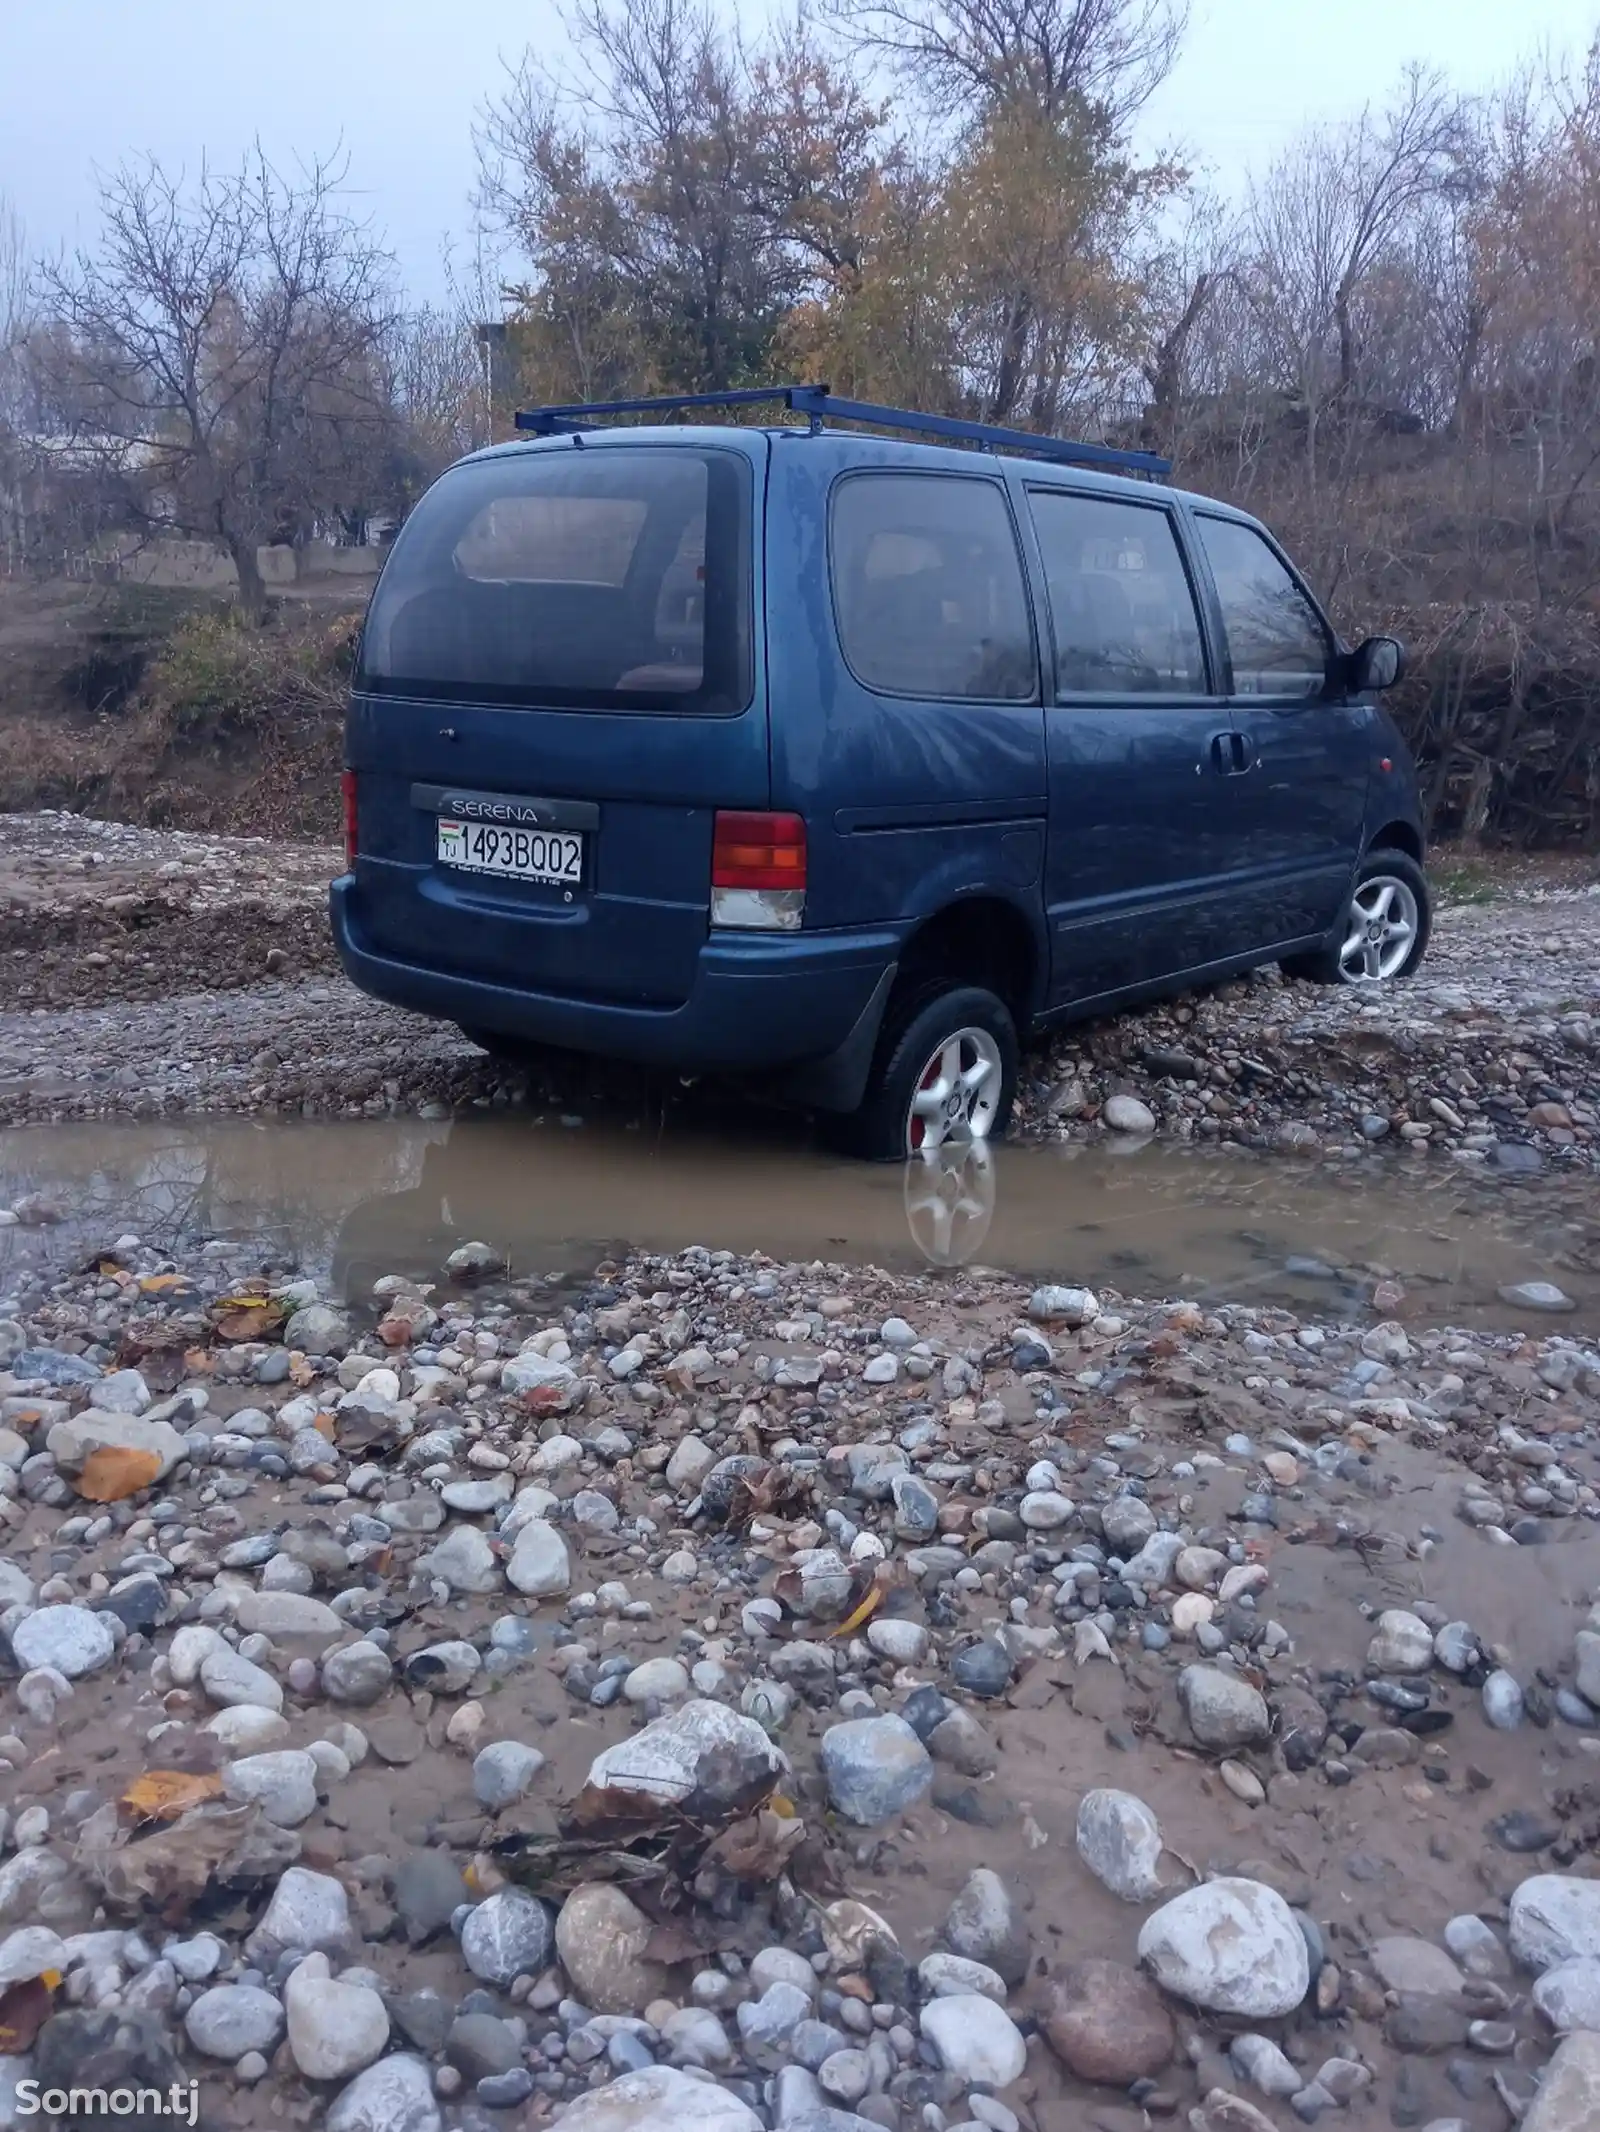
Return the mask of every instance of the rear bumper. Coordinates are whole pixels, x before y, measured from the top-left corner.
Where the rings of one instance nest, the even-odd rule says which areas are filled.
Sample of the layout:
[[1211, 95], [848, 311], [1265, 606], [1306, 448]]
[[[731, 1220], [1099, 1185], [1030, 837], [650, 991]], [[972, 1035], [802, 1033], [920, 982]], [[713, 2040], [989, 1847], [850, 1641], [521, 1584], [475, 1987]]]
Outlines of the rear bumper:
[[899, 955], [899, 935], [890, 929], [807, 935], [717, 935], [703, 946], [690, 996], [673, 1008], [634, 1007], [510, 988], [377, 954], [363, 940], [352, 878], [335, 880], [330, 891], [331, 930], [345, 971], [361, 991], [404, 1008], [502, 1036], [688, 1073], [763, 1073], [830, 1056], [851, 1038]]

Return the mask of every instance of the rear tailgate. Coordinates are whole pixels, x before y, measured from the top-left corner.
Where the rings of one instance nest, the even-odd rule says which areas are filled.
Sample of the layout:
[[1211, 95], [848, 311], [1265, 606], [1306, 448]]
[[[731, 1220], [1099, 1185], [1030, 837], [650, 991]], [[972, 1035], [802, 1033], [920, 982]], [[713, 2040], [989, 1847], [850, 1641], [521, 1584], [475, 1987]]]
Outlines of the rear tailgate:
[[639, 442], [626, 432], [486, 454], [447, 473], [408, 520], [374, 597], [347, 734], [360, 840], [351, 916], [365, 946], [382, 957], [526, 991], [637, 1005], [678, 1005], [688, 996], [707, 934], [713, 815], [719, 807], [765, 808], [771, 779], [754, 557], [767, 441], [759, 432]]
[[[713, 805], [765, 807], [769, 786], [765, 711], [759, 704], [735, 720], [693, 720], [415, 703], [366, 696], [352, 701], [348, 758], [358, 777], [358, 918], [367, 945], [384, 956], [524, 989], [633, 1004], [677, 1004], [687, 997], [707, 932]], [[581, 880], [566, 887], [463, 870], [438, 861], [439, 821], [492, 818], [491, 800], [522, 803], [507, 811], [524, 820], [528, 801], [559, 803], [536, 811], [554, 826], [569, 821], [584, 838]]]

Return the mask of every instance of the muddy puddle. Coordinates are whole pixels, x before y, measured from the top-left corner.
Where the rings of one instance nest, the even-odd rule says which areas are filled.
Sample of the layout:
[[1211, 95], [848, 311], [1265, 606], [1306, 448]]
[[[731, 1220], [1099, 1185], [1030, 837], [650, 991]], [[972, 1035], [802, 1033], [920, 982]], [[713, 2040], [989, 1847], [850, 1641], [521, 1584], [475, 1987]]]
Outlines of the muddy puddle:
[[[519, 1278], [580, 1283], [599, 1260], [622, 1247], [669, 1251], [697, 1244], [790, 1259], [873, 1263], [895, 1272], [987, 1265], [1028, 1277], [1081, 1281], [1129, 1295], [1279, 1303], [1326, 1318], [1368, 1314], [1379, 1279], [1396, 1279], [1406, 1291], [1394, 1314], [1426, 1322], [1600, 1332], [1600, 1194], [1585, 1176], [1507, 1183], [1388, 1157], [1338, 1169], [1150, 1145], [1126, 1153], [1078, 1146], [966, 1148], [937, 1166], [865, 1167], [814, 1150], [795, 1129], [728, 1119], [667, 1125], [524, 1118], [309, 1123], [219, 1121], [151, 1126], [90, 1124], [15, 1129], [0, 1138], [0, 1206], [34, 1194], [50, 1203], [60, 1222], [0, 1231], [0, 1266], [66, 1262], [129, 1231], [174, 1251], [214, 1237], [254, 1237], [272, 1260], [332, 1273], [355, 1301], [385, 1272], [435, 1276], [454, 1245], [478, 1238], [505, 1252]], [[1556, 1282], [1577, 1307], [1560, 1321], [1506, 1303], [1500, 1291], [1528, 1280]]]

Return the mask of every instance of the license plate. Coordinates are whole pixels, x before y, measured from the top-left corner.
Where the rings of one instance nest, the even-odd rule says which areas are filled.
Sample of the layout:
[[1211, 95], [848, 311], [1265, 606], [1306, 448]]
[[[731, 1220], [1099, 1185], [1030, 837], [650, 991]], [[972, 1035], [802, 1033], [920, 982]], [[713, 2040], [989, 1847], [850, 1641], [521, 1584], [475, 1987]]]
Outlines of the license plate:
[[489, 823], [440, 819], [437, 824], [437, 861], [458, 869], [567, 887], [582, 882], [584, 837], [577, 833], [510, 827]]

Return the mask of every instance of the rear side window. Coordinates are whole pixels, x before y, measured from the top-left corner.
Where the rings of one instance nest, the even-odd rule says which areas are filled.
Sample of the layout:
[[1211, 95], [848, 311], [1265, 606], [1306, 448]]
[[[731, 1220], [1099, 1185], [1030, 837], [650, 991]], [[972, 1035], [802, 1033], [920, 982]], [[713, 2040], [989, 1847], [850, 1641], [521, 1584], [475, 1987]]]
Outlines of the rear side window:
[[1232, 662], [1234, 694], [1295, 698], [1320, 697], [1326, 686], [1331, 647], [1325, 627], [1306, 595], [1265, 539], [1250, 526], [1202, 515], [1195, 520], [1215, 581]]
[[1031, 490], [1029, 499], [1046, 573], [1055, 643], [1058, 694], [1076, 696], [1104, 694], [1199, 695], [1208, 692], [1203, 643], [1194, 595], [1169, 515], [1163, 509], [1065, 491]]
[[992, 481], [954, 476], [866, 473], [843, 478], [834, 491], [830, 542], [834, 600], [841, 645], [850, 668], [865, 687], [881, 693], [939, 699], [1032, 700], [1036, 694], [1035, 655], [1020, 559], [1010, 514], [1002, 490]]
[[565, 707], [730, 714], [744, 708], [751, 696], [750, 471], [742, 454], [677, 448], [589, 446], [467, 462], [446, 474], [421, 501], [399, 535], [376, 590], [365, 631], [359, 685], [378, 693]]

